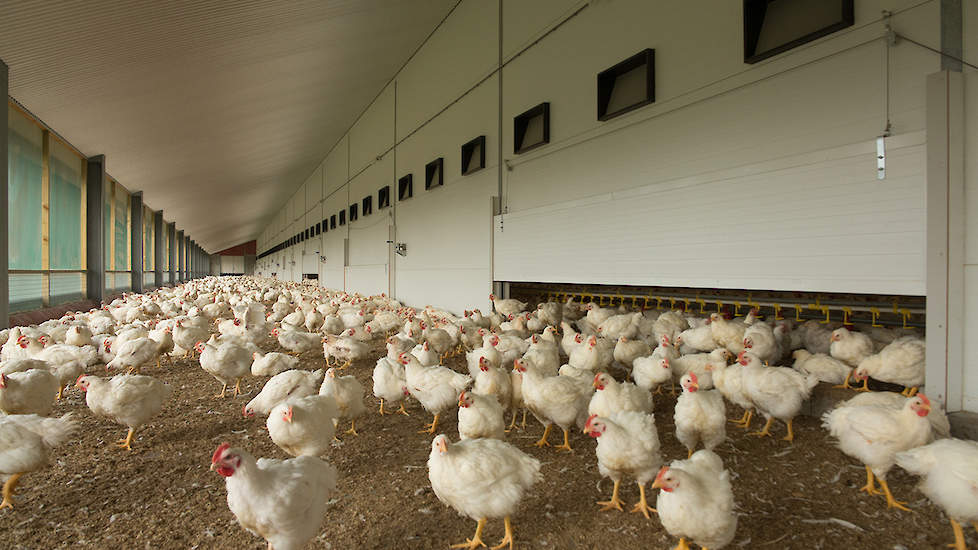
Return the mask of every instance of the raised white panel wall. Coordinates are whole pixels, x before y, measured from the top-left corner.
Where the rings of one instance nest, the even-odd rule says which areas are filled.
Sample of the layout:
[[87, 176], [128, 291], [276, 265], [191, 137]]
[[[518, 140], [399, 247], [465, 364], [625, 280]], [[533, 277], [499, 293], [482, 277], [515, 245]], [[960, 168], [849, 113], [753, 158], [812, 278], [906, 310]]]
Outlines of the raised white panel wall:
[[[388, 240], [392, 221], [389, 210], [376, 211], [376, 197], [377, 189], [393, 180], [394, 167], [393, 154], [388, 154], [379, 161], [375, 161], [349, 184], [349, 204], [356, 204], [359, 212], [359, 219], [348, 223], [350, 244], [347, 272], [347, 284], [349, 288], [364, 294], [377, 294], [389, 292], [390, 281]], [[369, 194], [373, 199], [375, 210], [371, 215], [364, 216], [362, 209], [362, 199]]]
[[[978, 71], [965, 67], [963, 71], [965, 120], [964, 127], [965, 238], [964, 283], [965, 291], [963, 339], [963, 409], [978, 412], [978, 369], [974, 368], [973, 358], [978, 356], [978, 338], [973, 337], [978, 331], [978, 98]], [[978, 58], [978, 5], [974, 2], [963, 2], [964, 28], [963, 58], [972, 61]]]

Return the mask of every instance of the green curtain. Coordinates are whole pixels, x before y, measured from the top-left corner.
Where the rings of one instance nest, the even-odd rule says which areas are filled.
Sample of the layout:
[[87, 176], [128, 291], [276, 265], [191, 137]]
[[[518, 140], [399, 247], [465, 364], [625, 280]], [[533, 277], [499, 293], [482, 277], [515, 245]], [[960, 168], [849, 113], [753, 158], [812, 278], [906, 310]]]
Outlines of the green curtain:
[[82, 179], [80, 169], [80, 160], [76, 158], [74, 162], [69, 163], [62, 160], [64, 155], [55, 155], [53, 149], [61, 144], [52, 143], [52, 153], [49, 160], [50, 180], [50, 269], [82, 269], [81, 252], [81, 219]]
[[[112, 206], [112, 194], [113, 184], [106, 179], [104, 184], [103, 195], [104, 228], [103, 229], [105, 268], [107, 271], [112, 269], [111, 241], [113, 232], [111, 216]], [[107, 282], [106, 287], [111, 289], [111, 285]]]
[[8, 130], [8, 200], [9, 232], [8, 236], [9, 256], [9, 269], [33, 270], [42, 268], [41, 241], [42, 227], [41, 212], [42, 162], [42, 131], [28, 121], [19, 113], [11, 109]]
[[115, 270], [120, 271], [127, 271], [130, 269], [128, 261], [128, 252], [130, 247], [129, 236], [129, 222], [128, 218], [129, 204], [129, 194], [117, 186], [117, 194], [115, 206], [115, 227], [114, 231], [115, 241]]

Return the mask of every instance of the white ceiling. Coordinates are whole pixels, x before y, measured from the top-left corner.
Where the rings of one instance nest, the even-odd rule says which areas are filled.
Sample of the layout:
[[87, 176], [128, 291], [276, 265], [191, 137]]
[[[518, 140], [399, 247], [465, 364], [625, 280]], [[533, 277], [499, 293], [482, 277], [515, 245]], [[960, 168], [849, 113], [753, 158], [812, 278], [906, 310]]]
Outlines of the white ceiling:
[[375, 96], [450, 11], [458, 0], [261, 0], [92, 0], [86, 1], [0, 0], [0, 58], [10, 66], [10, 95], [87, 155], [106, 154], [108, 172], [131, 191], [144, 191], [144, 201], [212, 253], [256, 237], [271, 216], [301, 184]]

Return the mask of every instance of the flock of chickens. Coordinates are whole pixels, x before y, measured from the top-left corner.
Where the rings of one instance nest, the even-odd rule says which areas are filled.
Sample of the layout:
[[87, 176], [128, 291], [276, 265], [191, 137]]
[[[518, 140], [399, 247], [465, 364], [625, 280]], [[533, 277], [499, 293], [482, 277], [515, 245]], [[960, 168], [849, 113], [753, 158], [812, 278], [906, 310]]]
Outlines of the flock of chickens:
[[[357, 418], [367, 413], [365, 390], [355, 377], [340, 373], [355, 361], [369, 358], [372, 341], [386, 338], [387, 352], [373, 368], [373, 395], [380, 400], [379, 415], [405, 413], [404, 400], [415, 399], [434, 418], [421, 432], [434, 435], [428, 462], [430, 486], [441, 501], [478, 523], [474, 535], [454, 548], [485, 547], [481, 536], [488, 519], [503, 519], [505, 535], [495, 548], [514, 547], [512, 520], [525, 493], [542, 479], [540, 462], [506, 441], [506, 434], [531, 415], [545, 427], [535, 446], [547, 448], [555, 424], [564, 436], [554, 450], [571, 450], [570, 431], [577, 428], [596, 440], [597, 470], [615, 483], [609, 500], [598, 502], [602, 510], [625, 510], [619, 487], [626, 478], [638, 484], [639, 498], [630, 511], [657, 518], [684, 550], [690, 542], [715, 550], [732, 542], [738, 525], [730, 476], [714, 448], [726, 440], [728, 421], [749, 430], [755, 413], [764, 417], [763, 427], [749, 435], [770, 436], [775, 419], [786, 424], [786, 441], [794, 439], [793, 421], [819, 381], [850, 387], [861, 382], [860, 393], [823, 415], [824, 424], [843, 452], [866, 466], [867, 484], [860, 490], [885, 497], [887, 506], [906, 509], [887, 486], [886, 474], [895, 464], [924, 479], [920, 489], [950, 517], [958, 550], [965, 547], [961, 522], [978, 522], [978, 443], [949, 438], [948, 418], [918, 389], [924, 384], [924, 341], [910, 330], [761, 319], [755, 310], [738, 319], [717, 313], [704, 317], [680, 311], [632, 311], [593, 304], [545, 302], [528, 312], [528, 303], [491, 296], [493, 312], [465, 311], [462, 318], [430, 306], [416, 311], [382, 295], [368, 297], [253, 277], [212, 277], [144, 294], [125, 295], [100, 309], [67, 315], [34, 327], [15, 327], [0, 334], [0, 474], [6, 476], [0, 510], [13, 506], [13, 492], [21, 476], [49, 464], [53, 450], [78, 428], [71, 416], [49, 417], [68, 384], [83, 391], [90, 411], [129, 429], [119, 446], [131, 450], [136, 431], [157, 415], [172, 392], [168, 384], [139, 372], [169, 357], [197, 355], [200, 366], [222, 385], [218, 397], [239, 393], [241, 380], [249, 376], [270, 377], [241, 414], [264, 417], [271, 440], [294, 459], [260, 459], [224, 443], [213, 454], [211, 468], [226, 479], [228, 505], [242, 526], [264, 538], [274, 550], [300, 549], [317, 534], [338, 478], [336, 468], [320, 458], [332, 444], [341, 423], [355, 436]], [[689, 450], [686, 459], [664, 462], [653, 412], [655, 394], [680, 391], [674, 410], [675, 436]], [[439, 419], [457, 410], [459, 440], [438, 433]], [[326, 370], [299, 370], [299, 355], [322, 352]], [[904, 386], [904, 392], [868, 392], [868, 378]], [[444, 359], [465, 353], [466, 373], [443, 366]], [[86, 374], [99, 364], [119, 373], [109, 378]], [[727, 421], [727, 403], [745, 410], [740, 419]], [[645, 490], [660, 489], [652, 507]], [[264, 353], [276, 344], [285, 351]]]

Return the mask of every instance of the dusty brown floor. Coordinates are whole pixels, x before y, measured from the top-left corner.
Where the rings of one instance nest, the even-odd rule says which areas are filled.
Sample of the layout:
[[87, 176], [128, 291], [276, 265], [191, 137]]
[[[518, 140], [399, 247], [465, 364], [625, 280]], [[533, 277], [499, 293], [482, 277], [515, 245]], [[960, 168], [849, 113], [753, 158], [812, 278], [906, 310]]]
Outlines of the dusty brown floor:
[[[179, 359], [145, 371], [174, 385], [174, 396], [157, 419], [138, 433], [132, 454], [111, 446], [126, 430], [89, 413], [82, 393], [73, 388], [57, 408], [58, 414], [74, 410], [83, 427], [78, 437], [57, 452], [53, 468], [22, 477], [15, 509], [0, 511], [0, 549], [95, 548], [265, 548], [264, 542], [240, 528], [227, 507], [223, 479], [208, 470], [211, 453], [222, 440], [245, 448], [259, 457], [287, 457], [268, 439], [263, 420], [242, 418], [241, 409], [266, 380], [248, 379], [246, 395], [222, 400], [212, 397], [221, 387], [193, 361]], [[728, 442], [718, 449], [732, 475], [740, 516], [737, 536], [728, 548], [875, 549], [938, 548], [953, 540], [946, 518], [914, 488], [915, 480], [895, 467], [889, 481], [898, 499], [909, 500], [913, 512], [887, 511], [882, 497], [868, 497], [856, 489], [864, 483], [864, 469], [833, 447], [815, 418], [799, 418], [795, 443], [745, 437], [739, 429], [730, 429]], [[319, 537], [308, 547], [341, 549], [446, 548], [471, 536], [475, 523], [440, 504], [428, 485], [426, 463], [432, 437], [415, 433], [430, 417], [414, 402], [410, 416], [377, 416], [370, 380], [374, 360], [364, 360], [345, 371], [355, 373], [367, 390], [372, 412], [358, 423], [360, 437], [347, 436], [325, 457], [341, 471], [338, 496], [330, 506]], [[527, 432], [513, 432], [508, 440], [542, 461], [545, 480], [532, 491], [513, 521], [518, 549], [672, 548], [676, 542], [657, 522], [632, 513], [600, 512], [594, 502], [609, 497], [612, 484], [598, 476], [593, 441], [578, 432], [572, 437], [573, 455], [529, 446], [543, 431], [531, 418]], [[672, 398], [657, 398], [657, 426], [667, 460], [686, 456], [673, 434]], [[501, 522], [491, 522], [484, 539], [494, 544], [502, 535]], [[634, 483], [623, 487], [622, 495], [629, 507], [639, 498]], [[441, 431], [457, 439], [455, 416], [450, 414]], [[317, 369], [322, 360], [307, 354], [302, 365]], [[970, 544], [978, 543], [973, 530], [966, 532]], [[464, 370], [463, 357], [449, 362]]]

